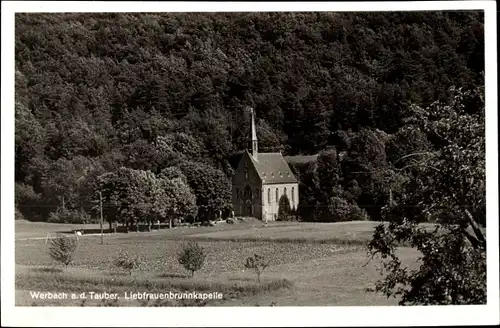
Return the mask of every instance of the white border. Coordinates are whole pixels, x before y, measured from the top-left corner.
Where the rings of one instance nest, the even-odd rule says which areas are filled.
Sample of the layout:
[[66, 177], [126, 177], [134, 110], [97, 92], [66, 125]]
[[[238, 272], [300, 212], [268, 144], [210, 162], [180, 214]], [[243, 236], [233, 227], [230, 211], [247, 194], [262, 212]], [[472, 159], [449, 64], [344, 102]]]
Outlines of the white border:
[[[496, 3], [492, 1], [377, 2], [352, 3], [302, 2], [279, 3], [245, 2], [93, 2], [21, 2], [2, 2], [1, 62], [2, 76], [1, 102], [2, 106], [1, 128], [2, 138], [1, 156], [2, 160], [1, 171], [1, 218], [1, 258], [2, 326], [143, 326], [219, 326], [223, 327], [244, 326], [381, 326], [410, 325], [414, 326], [437, 325], [468, 325], [499, 324], [499, 290], [498, 187], [497, 100]], [[230, 12], [253, 11], [366, 11], [461, 10], [485, 9], [485, 52], [486, 112], [487, 198], [487, 244], [488, 304], [484, 306], [370, 307], [296, 307], [164, 308], [100, 308], [14, 307], [14, 187], [14, 12], [178, 12], [189, 11], [193, 12], [220, 11]]]

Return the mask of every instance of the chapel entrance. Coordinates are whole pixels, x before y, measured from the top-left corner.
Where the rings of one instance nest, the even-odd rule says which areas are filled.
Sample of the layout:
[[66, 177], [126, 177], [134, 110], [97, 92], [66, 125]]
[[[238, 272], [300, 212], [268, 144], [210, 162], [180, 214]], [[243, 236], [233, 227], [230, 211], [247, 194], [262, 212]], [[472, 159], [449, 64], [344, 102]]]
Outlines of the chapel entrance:
[[244, 190], [244, 205], [245, 203], [244, 210], [244, 216], [253, 216], [253, 199], [251, 187], [247, 186], [246, 187]]
[[246, 209], [245, 212], [245, 216], [253, 216], [253, 206], [251, 205], [247, 205], [245, 209]]

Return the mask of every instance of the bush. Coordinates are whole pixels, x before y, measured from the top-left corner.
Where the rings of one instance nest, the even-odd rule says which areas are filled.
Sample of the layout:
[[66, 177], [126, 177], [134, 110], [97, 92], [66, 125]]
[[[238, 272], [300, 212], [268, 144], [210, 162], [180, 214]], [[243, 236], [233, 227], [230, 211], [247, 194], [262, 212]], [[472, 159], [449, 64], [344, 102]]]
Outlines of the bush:
[[23, 220], [25, 219], [24, 215], [20, 212], [18, 208], [16, 206], [15, 211], [15, 220]]
[[46, 211], [47, 207], [43, 207], [42, 196], [34, 191], [32, 186], [26, 184], [20, 183], [15, 183], [15, 201], [16, 207], [22, 216], [26, 219], [32, 221], [43, 221], [47, 214], [43, 212]]
[[54, 223], [62, 223], [83, 224], [92, 223], [92, 219], [90, 215], [83, 210], [79, 210], [62, 208], [58, 208], [55, 212], [50, 213], [49, 217], [47, 222]]
[[119, 254], [115, 261], [116, 266], [128, 271], [129, 275], [131, 275], [133, 271], [139, 267], [140, 265], [140, 259], [138, 255], [134, 256], [132, 256], [127, 252], [121, 249], [120, 248]]
[[287, 221], [292, 220], [292, 210], [290, 205], [290, 201], [285, 193], [284, 195], [282, 195], [279, 201], [278, 218], [277, 220], [282, 221]]
[[361, 209], [356, 203], [352, 203], [343, 198], [339, 197], [331, 197], [329, 201], [328, 208], [328, 221], [331, 222], [356, 221], [361, 221], [368, 220], [368, 215], [365, 209]]
[[191, 272], [191, 276], [194, 277], [194, 272], [198, 270], [203, 266], [206, 256], [203, 248], [195, 242], [191, 241], [186, 245], [184, 245], [182, 249], [178, 255], [178, 261], [187, 271]]
[[361, 208], [356, 204], [352, 204], [350, 208], [349, 219], [352, 221], [367, 221], [369, 218], [368, 214], [366, 210]]
[[263, 256], [256, 254], [254, 254], [254, 256], [249, 257], [246, 259], [245, 268], [254, 270], [257, 275], [257, 280], [260, 284], [260, 276], [263, 271], [269, 266], [269, 261], [266, 261]]
[[52, 259], [67, 266], [71, 263], [78, 244], [78, 240], [74, 237], [62, 236], [58, 236], [51, 239], [50, 242], [49, 254]]

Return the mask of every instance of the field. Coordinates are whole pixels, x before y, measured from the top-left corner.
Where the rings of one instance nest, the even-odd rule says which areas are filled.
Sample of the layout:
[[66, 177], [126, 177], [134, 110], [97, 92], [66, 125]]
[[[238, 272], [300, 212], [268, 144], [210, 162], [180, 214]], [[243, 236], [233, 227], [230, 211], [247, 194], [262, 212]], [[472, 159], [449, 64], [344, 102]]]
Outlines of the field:
[[[100, 236], [92, 235], [80, 237], [74, 261], [69, 268], [63, 269], [52, 261], [48, 254], [47, 234], [52, 235], [56, 232], [83, 228], [82, 225], [62, 225], [16, 221], [15, 259], [16, 263], [16, 305], [66, 305], [70, 306], [93, 305], [146, 305], [139, 300], [127, 300], [122, 297], [116, 302], [87, 299], [35, 300], [30, 292], [37, 291], [64, 292], [107, 292], [122, 295], [126, 292], [221, 292], [224, 297], [220, 300], [197, 301], [193, 300], [151, 302], [147, 305], [165, 306], [200, 305], [226, 306], [349, 305], [397, 305], [397, 299], [388, 299], [382, 295], [365, 292], [380, 276], [376, 268], [381, 263], [376, 260], [367, 263], [366, 243], [370, 238], [376, 223], [372, 222], [318, 223], [270, 223], [266, 226], [261, 222], [249, 219], [232, 224], [221, 223], [213, 227], [186, 227], [148, 232], [121, 233], [104, 236], [104, 244], [100, 245]], [[207, 255], [204, 266], [191, 278], [177, 262], [176, 254], [186, 240], [195, 240], [204, 248]], [[140, 257], [143, 264], [130, 275], [115, 267], [114, 260], [121, 248]], [[261, 284], [257, 282], [255, 274], [244, 267], [245, 258], [259, 253], [270, 260], [270, 267], [263, 272]], [[410, 266], [416, 265], [417, 252], [403, 246], [400, 250], [402, 260]]]

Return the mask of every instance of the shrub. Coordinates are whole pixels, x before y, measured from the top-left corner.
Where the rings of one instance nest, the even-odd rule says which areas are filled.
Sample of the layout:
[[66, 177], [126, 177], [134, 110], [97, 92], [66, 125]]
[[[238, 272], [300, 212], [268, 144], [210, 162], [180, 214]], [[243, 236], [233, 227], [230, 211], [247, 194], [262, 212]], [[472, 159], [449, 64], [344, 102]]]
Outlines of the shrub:
[[356, 203], [352, 203], [343, 198], [339, 197], [330, 197], [328, 205], [327, 221], [333, 222], [352, 221], [359, 221], [368, 220], [368, 215], [365, 209], [361, 209]]
[[367, 211], [363, 208], [361, 208], [356, 204], [352, 204], [350, 210], [349, 218], [353, 221], [366, 221], [369, 219]]
[[278, 218], [279, 221], [287, 221], [292, 220], [292, 210], [290, 205], [290, 201], [285, 193], [284, 195], [282, 195], [279, 201]]
[[54, 238], [50, 239], [50, 243], [49, 254], [52, 259], [67, 266], [71, 263], [72, 260], [77, 247], [78, 243], [77, 239], [73, 237], [63, 236], [62, 235]]
[[47, 222], [54, 223], [63, 223], [82, 224], [91, 223], [92, 219], [90, 215], [83, 210], [79, 210], [62, 208], [58, 208], [55, 212], [50, 213], [49, 217]]
[[249, 257], [246, 259], [245, 268], [254, 270], [257, 275], [257, 280], [260, 284], [260, 276], [263, 271], [269, 266], [269, 261], [266, 261], [263, 256], [256, 254], [254, 254], [254, 256]]
[[195, 242], [191, 241], [186, 245], [184, 245], [182, 249], [178, 255], [178, 261], [187, 271], [191, 272], [191, 276], [194, 277], [194, 272], [198, 270], [203, 266], [206, 256], [204, 252], [204, 249]]
[[15, 183], [15, 203], [18, 210], [22, 215], [26, 219], [32, 221], [44, 221], [47, 213], [45, 212], [47, 208], [43, 206], [42, 198], [40, 194], [39, 194], [34, 191], [32, 186], [26, 184], [20, 183]]
[[24, 215], [20, 212], [18, 208], [16, 206], [15, 211], [15, 220], [23, 220], [25, 219]]
[[128, 271], [129, 275], [131, 275], [133, 271], [139, 267], [140, 265], [140, 259], [138, 255], [134, 256], [131, 255], [127, 252], [122, 249], [120, 249], [119, 254], [115, 261], [116, 266]]

